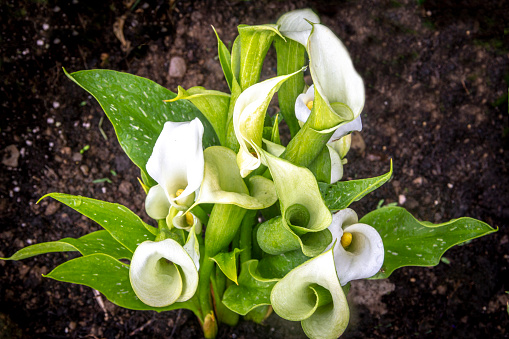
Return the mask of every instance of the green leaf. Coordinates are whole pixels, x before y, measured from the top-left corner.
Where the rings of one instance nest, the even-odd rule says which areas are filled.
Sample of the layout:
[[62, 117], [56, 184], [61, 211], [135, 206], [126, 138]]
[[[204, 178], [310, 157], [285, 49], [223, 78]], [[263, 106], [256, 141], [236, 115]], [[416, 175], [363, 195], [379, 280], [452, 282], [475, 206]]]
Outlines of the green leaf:
[[225, 45], [221, 40], [217, 32], [213, 26], [212, 26], [218, 42], [218, 55], [221, 66], [226, 80], [231, 91], [232, 91], [233, 81], [234, 76], [232, 71], [231, 58], [230, 53]]
[[216, 262], [219, 267], [224, 274], [231, 280], [237, 284], [238, 284], [237, 277], [237, 260], [238, 254], [243, 251], [235, 247], [233, 251], [226, 253], [219, 253], [210, 259]]
[[261, 275], [265, 277], [276, 278], [281, 279], [293, 269], [298, 266], [302, 264], [310, 258], [303, 254], [299, 248], [298, 250], [291, 251], [277, 255], [272, 255], [266, 256], [259, 261], [258, 269]]
[[129, 265], [124, 264], [112, 257], [105, 254], [93, 254], [68, 261], [62, 264], [45, 276], [54, 280], [84, 285], [97, 290], [104, 294], [109, 301], [121, 307], [136, 310], [154, 310], [159, 312], [182, 308], [192, 309], [189, 302], [179, 303], [175, 303], [169, 306], [160, 308], [149, 306], [140, 301], [134, 292], [131, 286], [129, 276]]
[[127, 208], [119, 204], [106, 202], [89, 198], [59, 193], [51, 193], [42, 197], [41, 200], [49, 196], [79, 212], [98, 223], [112, 235], [114, 239], [127, 248], [129, 251], [134, 252], [137, 246], [145, 240], [155, 240], [155, 235], [149, 230], [151, 226], [146, 225], [139, 217]]
[[321, 182], [325, 182], [327, 183], [331, 182], [331, 161], [330, 152], [328, 147], [324, 147], [322, 150], [314, 160], [308, 167], [315, 177], [317, 181]]
[[132, 257], [132, 253], [118, 242], [105, 230], [101, 230], [86, 235], [77, 239], [73, 238], [65, 238], [57, 241], [35, 244], [24, 248], [18, 251], [12, 256], [8, 258], [0, 258], [3, 260], [20, 260], [42, 254], [60, 252], [78, 251], [83, 255], [87, 255], [97, 253], [107, 254], [117, 259], [129, 259]]
[[[282, 85], [278, 93], [278, 100], [281, 112], [290, 129], [291, 137], [295, 136], [300, 129], [298, 121], [295, 115], [295, 103], [298, 96], [303, 92], [305, 84], [304, 79], [304, 74], [302, 73], [293, 77]], [[276, 49], [277, 57], [277, 75], [283, 75], [292, 73], [302, 68], [306, 64], [305, 49], [300, 43], [290, 39], [284, 40], [277, 35], [274, 39], [274, 45]]]
[[118, 139], [121, 146], [128, 156], [142, 171], [146, 171], [145, 166], [165, 122], [170, 121], [177, 122], [190, 121], [197, 117], [202, 121], [205, 131], [203, 138], [204, 147], [217, 144], [219, 141], [210, 124], [198, 109], [188, 102], [182, 101], [171, 103], [166, 103], [162, 101], [176, 97], [174, 93], [150, 80], [130, 74], [107, 70], [88, 70], [65, 74], [72, 80], [96, 98], [113, 125]]
[[213, 127], [215, 132], [219, 139], [221, 145], [225, 145], [226, 135], [226, 127], [229, 104], [230, 99], [230, 95], [219, 91], [212, 90], [208, 90], [200, 86], [193, 87], [186, 90], [180, 86], [178, 86], [178, 93], [176, 97], [172, 99], [166, 100], [166, 102], [175, 102], [182, 99], [188, 100], [198, 108], [204, 115]]
[[373, 178], [347, 181], [341, 181], [331, 185], [326, 183], [319, 182], [318, 184], [322, 195], [328, 208], [332, 211], [344, 209], [348, 207], [352, 203], [359, 200], [369, 193], [375, 190], [388, 181], [389, 181], [392, 176], [393, 170], [392, 160], [391, 160], [389, 173]]
[[254, 308], [264, 305], [270, 305], [270, 295], [272, 288], [278, 279], [267, 279], [263, 278], [256, 272], [258, 261], [256, 260], [250, 260], [243, 263], [240, 276], [238, 281], [238, 285], [231, 285], [225, 292], [222, 300], [224, 305], [233, 311], [241, 315], [245, 315]]
[[387, 278], [395, 269], [406, 266], [436, 266], [440, 261], [440, 257], [450, 248], [465, 241], [486, 235], [497, 231], [485, 223], [474, 219], [465, 217], [438, 224], [434, 224], [419, 221], [403, 208], [399, 207], [383, 207], [367, 214], [359, 222], [373, 226], [380, 234], [384, 243], [385, 259], [381, 271], [372, 278], [377, 279]]

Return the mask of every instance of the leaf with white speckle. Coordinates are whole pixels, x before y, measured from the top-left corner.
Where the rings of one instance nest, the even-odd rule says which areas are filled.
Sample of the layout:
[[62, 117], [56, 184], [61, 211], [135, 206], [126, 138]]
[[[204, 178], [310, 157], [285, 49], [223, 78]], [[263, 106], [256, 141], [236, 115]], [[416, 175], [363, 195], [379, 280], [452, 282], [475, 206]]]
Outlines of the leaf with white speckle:
[[150, 80], [130, 74], [107, 70], [88, 70], [65, 74], [71, 79], [97, 99], [113, 126], [120, 144], [130, 159], [146, 174], [146, 165], [158, 136], [162, 130], [165, 122], [170, 121], [177, 122], [190, 121], [197, 117], [201, 120], [205, 128], [205, 132], [203, 136], [203, 147], [219, 144], [219, 141], [211, 125], [198, 109], [189, 102], [182, 100], [168, 104], [162, 101], [176, 97], [174, 93]]
[[404, 208], [391, 206], [393, 207], [384, 207], [371, 212], [363, 217], [359, 222], [371, 225], [381, 234], [385, 251], [385, 259], [381, 270], [372, 278], [380, 279], [389, 277], [395, 269], [405, 266], [434, 266], [438, 264], [442, 255], [451, 247], [469, 240], [495, 232], [497, 231], [484, 222], [471, 218], [465, 217], [451, 220], [441, 224], [433, 224], [426, 221], [422, 222], [417, 220]]
[[183, 308], [192, 309], [191, 302], [175, 303], [169, 306], [159, 308], [149, 306], [140, 301], [132, 289], [129, 277], [129, 266], [121, 262], [110, 256], [103, 254], [92, 254], [68, 261], [60, 265], [48, 274], [44, 276], [50, 278], [60, 281], [84, 285], [97, 290], [104, 294], [109, 301], [121, 307], [136, 310], [145, 310], [166, 311]]
[[319, 182], [319, 188], [321, 193], [328, 208], [333, 211], [347, 208], [352, 203], [359, 200], [366, 195], [380, 187], [392, 177], [393, 169], [392, 160], [391, 160], [389, 172], [380, 176], [372, 178], [346, 181], [340, 181], [333, 184], [330, 184]]
[[96, 222], [109, 232], [113, 238], [128, 249], [129, 251], [134, 252], [137, 246], [142, 242], [148, 240], [154, 240], [155, 236], [144, 222], [135, 214], [126, 207], [121, 205], [79, 196], [75, 196], [61, 193], [50, 193], [41, 198], [42, 199], [49, 196], [81, 213]]
[[39, 255], [48, 253], [63, 252], [78, 251], [83, 255], [98, 253], [108, 254], [117, 259], [131, 259], [133, 253], [118, 242], [105, 230], [101, 230], [86, 235], [77, 239], [73, 238], [66, 238], [56, 241], [36, 244], [23, 248], [15, 253], [14, 255], [8, 258], [0, 258], [3, 260], [20, 260]]

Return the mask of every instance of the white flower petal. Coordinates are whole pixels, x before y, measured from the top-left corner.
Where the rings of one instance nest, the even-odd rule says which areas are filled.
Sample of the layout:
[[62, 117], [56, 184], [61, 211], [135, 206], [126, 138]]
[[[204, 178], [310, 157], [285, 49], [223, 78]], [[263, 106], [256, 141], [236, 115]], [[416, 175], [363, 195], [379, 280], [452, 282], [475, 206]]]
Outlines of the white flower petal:
[[384, 261], [384, 249], [382, 240], [378, 232], [372, 227], [365, 224], [358, 223], [353, 225], [345, 227], [342, 231], [352, 233], [352, 242], [346, 251], [340, 244], [336, 245], [334, 254], [338, 276], [342, 286], [350, 281], [359, 279], [368, 278], [376, 274], [380, 269]]
[[[195, 265], [197, 270], [199, 270], [200, 266], [200, 262], [199, 264], [200, 259], [199, 244], [196, 234], [195, 230], [197, 225], [193, 225], [193, 226], [190, 231], [189, 234], [187, 241], [183, 248], [188, 254], [192, 259]], [[199, 225], [200, 231], [201, 233], [201, 222]]]
[[296, 117], [300, 122], [305, 123], [309, 117], [311, 110], [308, 108], [307, 103], [314, 100], [314, 85], [311, 85], [305, 93], [300, 94], [297, 98], [295, 105], [295, 113]]
[[246, 176], [253, 170], [259, 167], [261, 163], [260, 156], [256, 146], [262, 146], [262, 137], [266, 111], [272, 97], [279, 88], [283, 82], [293, 75], [304, 70], [304, 68], [291, 74], [275, 77], [256, 84], [251, 86], [241, 93], [235, 104], [233, 115], [233, 124], [236, 137], [240, 145], [240, 149], [237, 157], [237, 161], [242, 177]]
[[330, 157], [331, 174], [330, 175], [330, 184], [332, 184], [338, 181], [342, 178], [343, 174], [343, 165], [340, 156], [331, 146], [327, 145]]
[[296, 41], [305, 46], [311, 32], [312, 26], [307, 21], [314, 23], [319, 23], [320, 21], [319, 16], [309, 9], [299, 9], [301, 10], [296, 10], [286, 13], [280, 17], [277, 23], [279, 26], [279, 30], [282, 35]]
[[338, 140], [349, 133], [355, 131], [361, 131], [362, 129], [362, 122], [360, 114], [356, 119], [345, 124], [339, 126], [334, 133], [328, 142], [330, 143]]
[[[192, 122], [166, 122], [163, 129], [156, 142], [151, 156], [148, 161], [146, 167], [148, 173], [163, 189], [169, 202], [173, 205], [178, 205], [185, 202], [187, 197], [199, 188], [203, 178], [204, 165], [202, 143], [202, 138], [204, 130], [202, 123], [197, 117]], [[184, 190], [177, 199], [176, 192], [180, 189]]]
[[145, 209], [147, 214], [152, 218], [158, 220], [166, 218], [169, 212], [171, 205], [161, 185], [158, 185], [151, 187], [146, 197], [145, 204]]
[[[193, 214], [191, 212], [179, 211], [176, 216], [172, 219], [172, 223], [176, 228], [183, 229], [189, 231], [190, 231], [192, 227], [195, 227], [195, 230], [197, 234], [201, 233], [202, 228], [202, 224], [200, 220]], [[188, 213], [192, 216], [193, 220], [193, 225], [188, 225], [186, 217], [187, 213]]]
[[[379, 271], [382, 266], [384, 259], [384, 249], [381, 237], [377, 231], [371, 226], [357, 222], [358, 219], [356, 213], [352, 209], [347, 208], [333, 215], [333, 221], [329, 227], [333, 236], [334, 252], [334, 258], [337, 274], [342, 286], [353, 280], [367, 278], [371, 277]], [[352, 241], [346, 250], [341, 244], [341, 238], [345, 232], [352, 233]]]
[[356, 212], [349, 208], [341, 210], [336, 213], [332, 215], [332, 222], [328, 228], [332, 235], [333, 240], [331, 244], [327, 247], [325, 251], [329, 250], [334, 244], [337, 238], [338, 243], [343, 235], [343, 225], [348, 226], [346, 225], [351, 225], [357, 223], [358, 219]]
[[365, 99], [365, 92], [362, 78], [358, 74], [355, 70], [348, 52], [343, 44], [329, 28], [320, 24], [314, 24], [312, 32], [308, 40], [307, 49], [310, 59], [310, 69], [315, 87], [320, 95], [329, 106], [340, 116], [352, 120], [359, 116], [363, 108]]
[[265, 139], [262, 139], [266, 146], [267, 150], [268, 153], [278, 157], [286, 150], [286, 147], [283, 146], [279, 144], [277, 144]]
[[181, 302], [190, 299], [196, 291], [198, 284], [198, 271], [192, 259], [180, 244], [170, 238], [159, 242], [146, 241], [139, 245], [135, 251], [132, 258], [129, 272], [131, 284], [135, 293], [141, 301], [150, 306], [157, 307], [162, 307], [170, 305], [176, 302]]

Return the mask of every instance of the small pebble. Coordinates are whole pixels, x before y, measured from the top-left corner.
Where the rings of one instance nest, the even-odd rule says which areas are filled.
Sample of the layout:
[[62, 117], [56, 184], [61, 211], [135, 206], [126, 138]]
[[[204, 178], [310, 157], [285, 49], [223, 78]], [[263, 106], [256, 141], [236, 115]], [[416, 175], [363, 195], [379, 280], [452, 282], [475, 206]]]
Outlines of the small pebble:
[[60, 107], [60, 103], [56, 101], [54, 102], [53, 103], [53, 108], [57, 109], [58, 108]]
[[81, 153], [77, 152], [75, 152], [72, 156], [72, 160], [76, 162], [81, 162], [83, 158], [83, 155]]
[[406, 201], [406, 196], [402, 194], [400, 196], [399, 194], [398, 201], [399, 205], [403, 205]]
[[45, 31], [49, 29], [50, 25], [49, 27], [49, 24], [45, 23], [42, 25], [43, 30], [45, 30]]
[[8, 145], [4, 150], [4, 155], [2, 159], [2, 164], [9, 167], [14, 167], [12, 168], [18, 167], [18, 161], [20, 154], [20, 152], [15, 145]]
[[185, 60], [181, 57], [173, 57], [170, 62], [169, 71], [169, 72], [170, 77], [177, 77], [175, 78], [183, 77], [185, 74], [187, 69]]

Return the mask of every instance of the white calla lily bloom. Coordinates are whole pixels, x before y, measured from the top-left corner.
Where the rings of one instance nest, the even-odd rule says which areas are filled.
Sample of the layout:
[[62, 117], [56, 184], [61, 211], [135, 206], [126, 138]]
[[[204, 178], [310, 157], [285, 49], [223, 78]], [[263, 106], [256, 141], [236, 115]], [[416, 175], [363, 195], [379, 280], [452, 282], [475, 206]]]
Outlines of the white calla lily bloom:
[[146, 165], [147, 172], [158, 184], [150, 189], [147, 195], [145, 206], [148, 215], [155, 219], [164, 219], [168, 214], [170, 205], [180, 210], [185, 210], [192, 205], [195, 195], [201, 184], [204, 172], [204, 163], [202, 143], [204, 128], [200, 120], [196, 118], [189, 122], [166, 122], [154, 146], [153, 151]]
[[334, 214], [332, 223], [328, 228], [332, 234], [333, 240], [326, 250], [326, 251], [333, 247], [335, 265], [338, 277], [342, 286], [353, 280], [368, 278], [376, 274], [382, 266], [384, 261], [384, 249], [381, 237], [377, 231], [372, 227], [366, 224], [358, 223], [358, 215], [351, 209], [347, 208]]
[[[343, 163], [341, 159], [345, 156], [349, 148], [350, 143], [347, 141], [348, 147], [343, 147], [346, 142], [341, 139], [344, 138], [349, 138], [348, 134], [353, 131], [362, 131], [362, 124], [361, 117], [360, 115], [355, 119], [347, 123], [340, 125], [335, 131], [329, 140], [327, 145], [329, 152], [331, 163], [331, 176], [330, 185], [340, 180], [343, 175]], [[296, 100], [295, 105], [295, 113], [300, 125], [302, 127], [309, 117], [313, 106], [313, 102], [315, 98], [315, 90], [313, 84], [306, 92], [299, 95]]]
[[291, 74], [275, 77], [253, 85], [242, 92], [235, 103], [233, 115], [233, 124], [236, 137], [240, 145], [240, 149], [237, 155], [237, 161], [241, 175], [244, 178], [251, 172], [259, 167], [261, 163], [259, 151], [256, 149], [262, 145], [262, 137], [266, 111], [271, 100], [274, 94], [287, 79], [299, 72], [304, 71], [304, 68]]
[[[298, 120], [302, 127], [309, 117], [311, 113], [311, 111], [315, 97], [315, 90], [314, 85], [311, 85], [305, 93], [300, 94], [297, 98], [295, 105], [295, 113]], [[340, 125], [335, 131], [328, 142], [329, 143], [336, 141], [353, 131], [362, 131], [362, 125], [361, 116], [359, 115], [358, 117], [351, 121], [345, 124]]]
[[310, 71], [316, 91], [328, 107], [344, 120], [349, 121], [353, 120], [359, 116], [364, 106], [365, 98], [365, 91], [363, 81], [354, 68], [352, 61], [346, 48], [338, 37], [328, 28], [320, 24], [313, 24], [312, 32], [308, 39], [306, 49], [309, 55], [310, 61]]
[[132, 258], [129, 273], [131, 284], [136, 295], [142, 302], [150, 306], [157, 307], [164, 307], [172, 304], [176, 302], [183, 302], [188, 300], [195, 294], [198, 284], [198, 273], [197, 260], [199, 263], [199, 253], [196, 253], [194, 231], [189, 237], [188, 244], [184, 247], [172, 239], [167, 239], [158, 242], [146, 241], [140, 244], [135, 251]]

